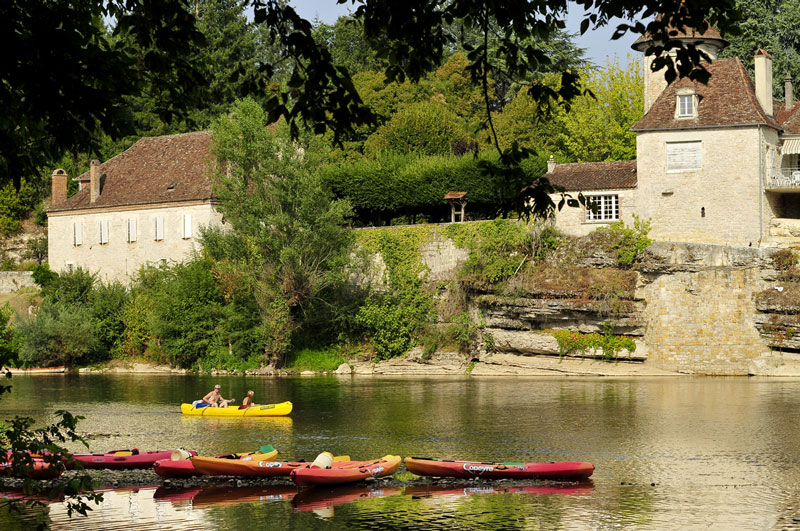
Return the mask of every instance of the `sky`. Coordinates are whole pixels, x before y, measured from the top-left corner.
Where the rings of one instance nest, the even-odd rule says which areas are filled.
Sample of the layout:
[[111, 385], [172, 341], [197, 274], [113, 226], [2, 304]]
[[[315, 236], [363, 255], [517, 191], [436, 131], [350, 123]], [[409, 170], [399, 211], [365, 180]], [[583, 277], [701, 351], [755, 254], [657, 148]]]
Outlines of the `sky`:
[[[578, 45], [586, 50], [586, 55], [592, 63], [601, 67], [605, 65], [607, 58], [617, 56], [622, 64], [627, 63], [629, 54], [632, 60], [640, 60], [642, 55], [629, 47], [635, 39], [635, 35], [627, 35], [619, 40], [613, 42], [610, 38], [617, 24], [613, 24], [597, 30], [589, 30], [585, 36], [577, 36], [576, 41]], [[317, 17], [325, 23], [333, 23], [339, 16], [346, 15], [349, 11], [350, 3], [343, 5], [336, 4], [336, 0], [290, 0], [290, 4], [294, 6], [298, 13], [309, 21]], [[567, 30], [572, 33], [578, 34], [583, 9], [575, 5], [568, 14], [567, 25]]]

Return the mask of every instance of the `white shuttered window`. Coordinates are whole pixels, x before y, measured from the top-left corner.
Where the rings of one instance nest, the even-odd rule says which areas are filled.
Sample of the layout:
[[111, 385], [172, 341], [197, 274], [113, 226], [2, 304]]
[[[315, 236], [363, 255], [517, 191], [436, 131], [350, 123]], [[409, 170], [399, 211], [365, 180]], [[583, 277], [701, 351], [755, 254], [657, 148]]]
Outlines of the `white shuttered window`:
[[155, 225], [154, 238], [157, 242], [164, 239], [164, 218], [161, 216], [157, 216], [154, 220]]
[[698, 170], [702, 168], [702, 145], [700, 141], [690, 141], [686, 142], [666, 142], [666, 168], [668, 172], [672, 171], [675, 172], [679, 171]]
[[137, 242], [137, 220], [134, 218], [129, 218], [127, 221], [127, 242]]
[[191, 214], [183, 214], [183, 238], [188, 239], [192, 237], [192, 218]]
[[100, 223], [100, 244], [107, 244], [109, 240], [109, 220], [101, 220]]
[[79, 246], [83, 244], [82, 224], [77, 222], [73, 224], [73, 243], [75, 246]]
[[618, 195], [604, 195], [600, 196], [587, 196], [586, 221], [590, 222], [605, 221], [615, 221], [619, 220], [619, 200]]

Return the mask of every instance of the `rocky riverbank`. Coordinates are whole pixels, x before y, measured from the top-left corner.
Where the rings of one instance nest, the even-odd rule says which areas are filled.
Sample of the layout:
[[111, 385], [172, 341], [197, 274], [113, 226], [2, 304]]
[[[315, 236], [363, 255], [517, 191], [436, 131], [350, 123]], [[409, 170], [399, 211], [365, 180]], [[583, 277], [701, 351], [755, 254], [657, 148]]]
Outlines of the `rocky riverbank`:
[[[404, 356], [378, 362], [368, 361], [352, 361], [344, 363], [332, 373], [341, 376], [383, 376], [410, 377], [471, 375], [476, 377], [543, 376], [638, 377], [697, 375], [702, 373], [689, 370], [674, 370], [661, 367], [642, 356], [628, 358], [621, 356], [615, 360], [606, 360], [601, 357], [592, 356], [586, 357], [560, 356], [556, 353], [524, 355], [500, 352], [473, 357], [457, 352], [437, 352], [428, 358], [424, 357], [421, 349], [414, 349]], [[770, 352], [752, 361], [746, 373], [750, 376], [800, 377], [800, 355], [793, 353]], [[79, 373], [187, 374], [188, 370], [144, 362], [126, 363], [115, 361], [107, 365], [80, 369]], [[245, 374], [265, 376], [313, 376], [321, 374], [313, 371], [295, 372], [265, 367]], [[213, 374], [230, 374], [224, 370]]]

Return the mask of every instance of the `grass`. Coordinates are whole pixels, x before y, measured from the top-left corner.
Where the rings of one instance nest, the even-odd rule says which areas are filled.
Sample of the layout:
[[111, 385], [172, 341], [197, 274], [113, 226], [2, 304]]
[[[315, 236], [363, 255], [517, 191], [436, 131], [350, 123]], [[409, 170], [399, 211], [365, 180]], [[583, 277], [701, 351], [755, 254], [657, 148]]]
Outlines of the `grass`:
[[295, 352], [291, 352], [286, 355], [285, 364], [285, 368], [289, 370], [302, 371], [313, 371], [317, 372], [326, 371], [334, 371], [345, 361], [337, 347], [328, 347], [330, 348], [316, 349], [307, 348]]
[[8, 303], [14, 311], [12, 318], [12, 322], [17, 322], [20, 318], [28, 315], [28, 310], [31, 305], [38, 306], [41, 302], [41, 297], [37, 288], [30, 287], [21, 289], [16, 292], [8, 294], [0, 294], [0, 307]]

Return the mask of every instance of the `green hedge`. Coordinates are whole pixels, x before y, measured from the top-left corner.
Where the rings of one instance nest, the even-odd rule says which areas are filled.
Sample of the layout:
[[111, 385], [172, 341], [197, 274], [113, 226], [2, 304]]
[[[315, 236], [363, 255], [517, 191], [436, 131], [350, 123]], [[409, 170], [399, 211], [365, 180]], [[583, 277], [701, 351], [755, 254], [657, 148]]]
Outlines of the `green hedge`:
[[[476, 158], [470, 155], [460, 156], [427, 156], [386, 154], [374, 159], [363, 159], [358, 161], [329, 166], [323, 170], [323, 178], [338, 197], [349, 199], [361, 221], [374, 223], [387, 222], [393, 217], [418, 214], [429, 216], [431, 221], [449, 219], [450, 209], [442, 198], [450, 190], [466, 191], [468, 201], [467, 214], [473, 213], [478, 217], [495, 217], [500, 200], [498, 193], [498, 186], [494, 179], [486, 176], [479, 166], [481, 160], [497, 161], [497, 154], [483, 154]], [[531, 182], [546, 172], [546, 159], [541, 155], [524, 161], [523, 167]]]

